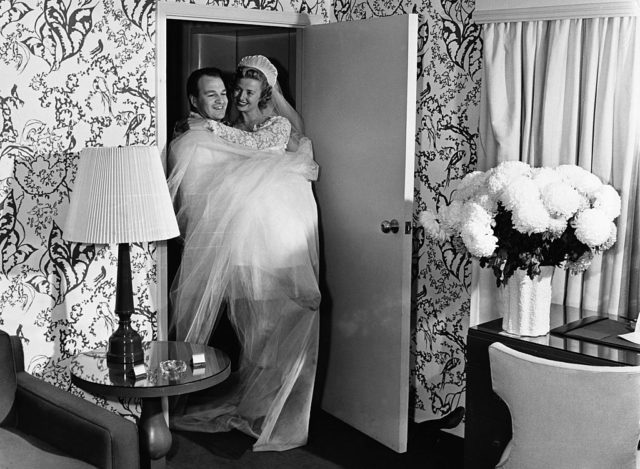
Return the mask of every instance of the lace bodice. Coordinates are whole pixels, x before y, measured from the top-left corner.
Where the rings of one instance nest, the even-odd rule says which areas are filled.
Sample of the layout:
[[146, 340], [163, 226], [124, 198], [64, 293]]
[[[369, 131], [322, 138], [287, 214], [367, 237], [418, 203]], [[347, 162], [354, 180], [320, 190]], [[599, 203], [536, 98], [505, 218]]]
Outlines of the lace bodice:
[[279, 116], [272, 116], [259, 125], [255, 127], [254, 131], [250, 132], [227, 126], [216, 121], [212, 120], [207, 120], [207, 128], [215, 134], [226, 141], [238, 144], [252, 149], [265, 150], [285, 150], [291, 131], [291, 123], [285, 117]]

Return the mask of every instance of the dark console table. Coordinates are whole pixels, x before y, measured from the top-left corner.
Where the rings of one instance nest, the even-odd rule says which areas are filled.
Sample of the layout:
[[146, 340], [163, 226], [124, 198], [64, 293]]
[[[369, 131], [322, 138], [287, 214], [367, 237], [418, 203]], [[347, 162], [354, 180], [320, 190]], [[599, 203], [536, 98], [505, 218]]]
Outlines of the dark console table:
[[[489, 344], [499, 342], [517, 350], [544, 358], [561, 361], [593, 365], [640, 365], [640, 346], [637, 351], [617, 346], [604, 345], [607, 341], [575, 338], [578, 325], [582, 327], [575, 319], [587, 316], [598, 316], [595, 312], [580, 311], [575, 308], [552, 305], [551, 320], [552, 333], [539, 337], [522, 337], [504, 333], [501, 328], [502, 320], [499, 319], [475, 326], [470, 328], [468, 333], [466, 375], [467, 380], [466, 399], [465, 444], [465, 467], [475, 469], [494, 468], [511, 437], [511, 419], [507, 406], [492, 390], [488, 351]], [[612, 325], [619, 328], [620, 323], [629, 323], [624, 319], [611, 316], [606, 317], [612, 321]], [[574, 327], [561, 327], [567, 323], [576, 324]], [[535, 392], [535, 383], [531, 383], [531, 392]], [[560, 335], [568, 330], [572, 336]], [[594, 321], [584, 321], [585, 325]], [[556, 327], [558, 332], [552, 332]]]

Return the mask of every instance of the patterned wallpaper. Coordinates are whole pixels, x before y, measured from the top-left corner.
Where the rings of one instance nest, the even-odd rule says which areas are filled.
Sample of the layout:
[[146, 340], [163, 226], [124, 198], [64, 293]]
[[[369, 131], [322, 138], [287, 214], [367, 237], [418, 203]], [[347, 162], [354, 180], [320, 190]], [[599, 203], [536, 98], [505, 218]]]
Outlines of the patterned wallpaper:
[[[470, 20], [474, 5], [474, 0], [402, 0], [396, 1], [334, 0], [334, 13], [337, 21], [345, 21], [410, 13], [419, 13], [419, 35], [418, 50], [416, 160], [414, 217], [426, 208], [436, 209], [449, 202], [452, 191], [462, 177], [476, 167], [481, 65], [481, 28]], [[411, 406], [415, 411], [414, 420], [419, 421], [442, 417], [459, 406], [464, 406], [465, 390], [465, 345], [469, 319], [470, 295], [470, 265], [445, 246], [437, 246], [424, 242], [422, 227], [414, 231], [413, 274], [413, 299], [414, 321], [412, 332]], [[453, 433], [462, 434], [460, 425]]]
[[[84, 349], [105, 345], [118, 321], [113, 313], [117, 256], [117, 246], [78, 245], [64, 241], [62, 230], [74, 180], [79, 151], [86, 146], [155, 145], [155, 0], [1, 0], [0, 5], [0, 107], [2, 113], [0, 147], [0, 328], [22, 337], [28, 372], [80, 395], [82, 391], [70, 385], [67, 369], [69, 357]], [[131, 247], [135, 312], [132, 318], [135, 327], [147, 340], [154, 337], [157, 308], [153, 300], [157, 283], [154, 243], [145, 243]], [[328, 17], [329, 8], [320, 0], [295, 0], [284, 3], [279, 0], [189, 1], [220, 6], [288, 11], [306, 11]], [[137, 415], [139, 411], [134, 402], [102, 402], [92, 399], [127, 416]]]
[[[22, 337], [29, 372], [81, 395], [69, 383], [66, 368], [70, 356], [83, 349], [105, 344], [117, 321], [113, 310], [117, 253], [115, 246], [85, 246], [64, 242], [61, 231], [73, 184], [79, 150], [92, 145], [155, 144], [155, 0], [3, 0], [0, 4], [0, 103], [2, 112], [0, 150], [0, 328]], [[447, 203], [453, 188], [463, 175], [475, 166], [481, 47], [479, 28], [470, 22], [473, 0], [404, 0], [396, 1], [334, 0], [333, 16], [339, 21], [409, 13], [420, 14], [418, 69], [415, 213]], [[444, 415], [464, 402], [464, 347], [469, 311], [469, 267], [448, 251], [425, 244], [420, 228], [414, 234], [414, 297], [416, 312], [412, 350], [412, 396], [418, 421]], [[134, 325], [148, 340], [154, 335], [157, 308], [153, 303], [156, 281], [155, 244], [139, 244], [132, 247], [135, 305]], [[199, 1], [190, 3], [283, 11], [304, 11], [329, 17], [330, 8], [321, 0], [241, 0]], [[138, 410], [126, 402], [114, 406], [124, 415], [135, 415]]]

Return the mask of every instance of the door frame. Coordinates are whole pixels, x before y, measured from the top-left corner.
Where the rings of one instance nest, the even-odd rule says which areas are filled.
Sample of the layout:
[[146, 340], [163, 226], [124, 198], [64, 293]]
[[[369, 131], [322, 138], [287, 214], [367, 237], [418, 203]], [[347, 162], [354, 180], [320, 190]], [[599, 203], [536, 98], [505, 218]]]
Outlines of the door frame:
[[[174, 20], [227, 23], [262, 26], [268, 26], [290, 28], [301, 28], [314, 24], [321, 24], [326, 22], [323, 16], [303, 13], [285, 12], [280, 12], [232, 7], [223, 7], [167, 2], [158, 2], [156, 6], [156, 96], [155, 100], [156, 122], [156, 144], [160, 150], [163, 166], [166, 173], [166, 147], [167, 143], [166, 124], [167, 115], [166, 90], [167, 83], [165, 74], [167, 58], [166, 50], [167, 46], [167, 20]], [[167, 241], [156, 242], [157, 284], [156, 298], [158, 302], [157, 307], [157, 332], [158, 340], [168, 340], [168, 262]]]

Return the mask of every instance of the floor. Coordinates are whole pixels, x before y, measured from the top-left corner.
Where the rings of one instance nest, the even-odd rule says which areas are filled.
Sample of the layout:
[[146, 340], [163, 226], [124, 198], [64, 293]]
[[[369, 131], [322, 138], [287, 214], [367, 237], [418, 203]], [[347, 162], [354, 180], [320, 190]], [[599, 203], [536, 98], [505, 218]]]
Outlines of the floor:
[[341, 421], [320, 410], [312, 411], [308, 445], [284, 452], [252, 452], [251, 447], [254, 440], [239, 432], [211, 434], [173, 431], [173, 444], [167, 458], [167, 468], [172, 469], [212, 468], [229, 469], [359, 469], [408, 469], [412, 468], [433, 469], [463, 469], [463, 439], [442, 431], [441, 425], [429, 422], [410, 425], [407, 453], [399, 454], [387, 448]]

